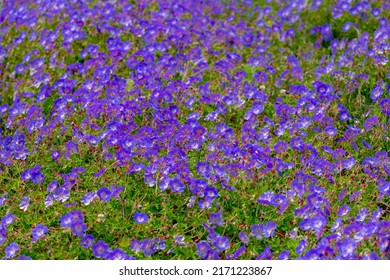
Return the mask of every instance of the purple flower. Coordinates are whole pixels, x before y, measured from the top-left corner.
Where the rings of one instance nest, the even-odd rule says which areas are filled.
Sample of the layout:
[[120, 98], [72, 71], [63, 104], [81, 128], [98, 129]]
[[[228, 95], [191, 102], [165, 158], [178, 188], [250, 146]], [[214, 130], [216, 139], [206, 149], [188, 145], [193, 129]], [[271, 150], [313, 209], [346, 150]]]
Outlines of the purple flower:
[[1, 229], [1, 223], [0, 225], [0, 245], [4, 243], [7, 237], [6, 232], [6, 230]]
[[58, 159], [59, 159], [59, 158], [61, 155], [60, 151], [53, 151], [51, 155], [51, 156], [53, 160], [54, 161]]
[[4, 259], [9, 259], [14, 258], [16, 254], [19, 249], [19, 245], [14, 242], [13, 242], [11, 243], [10, 244], [10, 245], [6, 247], [5, 251], [4, 251], [6, 255], [5, 255]]
[[111, 192], [108, 188], [104, 187], [100, 188], [97, 192], [97, 195], [101, 201], [107, 202], [108, 201], [111, 199]]
[[57, 181], [53, 180], [53, 181], [49, 183], [47, 187], [47, 191], [48, 193], [52, 193], [58, 186], [58, 185]]
[[307, 239], [302, 239], [299, 243], [297, 247], [296, 248], [296, 253], [299, 255], [301, 255], [306, 248], [308, 241], [307, 243]]
[[41, 224], [37, 224], [34, 229], [33, 228], [32, 233], [33, 239], [32, 237], [32, 242], [36, 242], [39, 238], [43, 237], [48, 231], [48, 229], [45, 225]]
[[183, 192], [185, 187], [183, 183], [177, 178], [174, 178], [170, 180], [169, 185], [172, 191], [178, 193], [179, 193]]
[[311, 122], [311, 119], [310, 118], [306, 116], [302, 116], [297, 122], [298, 127], [301, 129], [306, 129], [310, 126]]
[[27, 69], [25, 65], [23, 64], [17, 64], [15, 67], [15, 73], [18, 74], [23, 74], [26, 70]]
[[124, 187], [125, 186], [120, 186], [116, 187], [114, 184], [111, 188], [111, 197], [117, 197], [115, 198], [119, 197], [119, 194], [123, 191]]
[[376, 252], [371, 252], [371, 253], [363, 255], [362, 259], [365, 260], [380, 260], [380, 258], [377, 254]]
[[387, 116], [390, 116], [390, 98], [385, 98], [381, 100], [379, 104], [380, 104], [381, 111]]
[[243, 231], [242, 230], [239, 234], [239, 238], [243, 244], [244, 243], [246, 246], [249, 242], [249, 238], [245, 232]]
[[356, 163], [356, 160], [352, 157], [347, 159], [346, 159], [342, 161], [343, 168], [344, 168], [348, 170], [352, 168]]
[[256, 257], [256, 260], [271, 260], [273, 255], [272, 251], [271, 250], [269, 245], [268, 245], [263, 252]]
[[142, 241], [141, 241], [137, 239], [136, 239], [132, 241], [130, 245], [130, 249], [133, 251], [137, 252], [142, 250]]
[[98, 171], [98, 172], [94, 174], [94, 177], [100, 177], [106, 170], [106, 168], [104, 168]]
[[28, 211], [27, 210], [30, 205], [30, 198], [27, 196], [23, 197], [20, 201], [19, 208], [24, 211]]
[[225, 251], [226, 250], [230, 247], [230, 243], [228, 238], [224, 236], [217, 236], [213, 243], [212, 243], [216, 248], [219, 252]]
[[379, 190], [381, 194], [386, 194], [384, 195], [390, 196], [390, 182], [386, 182], [386, 183], [382, 185], [379, 189]]
[[153, 241], [155, 243], [157, 251], [158, 250], [164, 250], [166, 247], [165, 241], [162, 239], [158, 238], [154, 238]]
[[274, 148], [274, 149], [277, 153], [281, 153], [287, 150], [288, 146], [288, 143], [284, 141], [280, 140], [277, 142], [276, 143], [273, 148]]
[[274, 192], [270, 191], [267, 191], [261, 195], [257, 201], [259, 203], [265, 205], [270, 205], [273, 197], [274, 196]]
[[162, 178], [159, 184], [160, 190], [163, 191], [167, 190], [169, 187], [169, 183], [171, 179], [168, 177], [164, 177], [166, 178]]
[[206, 198], [207, 199], [212, 200], [216, 198], [217, 196], [218, 198], [218, 191], [215, 187], [207, 186], [204, 190], [204, 194]]
[[83, 223], [84, 222], [84, 218], [83, 213], [79, 210], [73, 210], [68, 213], [63, 215], [60, 219], [60, 226], [63, 227], [71, 227], [72, 225], [73, 224], [79, 222]]
[[63, 227], [70, 227], [72, 223], [72, 215], [69, 214], [71, 213], [68, 213], [64, 215], [60, 218], [60, 226]]
[[41, 172], [41, 167], [38, 165], [31, 169], [31, 179], [33, 183], [38, 184], [42, 183], [44, 179], [44, 175]]
[[316, 260], [320, 259], [320, 254], [318, 249], [310, 249], [302, 258], [302, 259], [307, 260]]
[[4, 206], [6, 200], [6, 196], [1, 196], [0, 199], [0, 206]]
[[371, 146], [367, 141], [363, 140], [361, 141], [364, 146], [368, 149], [371, 149]]
[[31, 171], [32, 170], [28, 169], [24, 171], [23, 171], [21, 175], [22, 180], [25, 181], [31, 180], [32, 176], [31, 175]]
[[370, 131], [373, 127], [379, 123], [379, 117], [375, 115], [365, 120], [364, 124], [364, 128], [366, 131]]
[[247, 246], [243, 245], [237, 249], [232, 255], [228, 255], [227, 254], [226, 259], [230, 260], [228, 259], [237, 259], [246, 252], [246, 247]]
[[184, 236], [180, 235], [176, 235], [174, 238], [174, 243], [178, 245], [184, 245], [186, 244], [184, 240]]
[[356, 221], [361, 222], [363, 222], [368, 215], [369, 214], [367, 209], [364, 206], [363, 208], [359, 210], [356, 217]]
[[326, 134], [332, 137], [336, 135], [337, 134], [337, 130], [336, 128], [332, 126], [329, 126], [324, 129], [324, 130]]
[[73, 222], [71, 226], [71, 230], [73, 235], [80, 237], [84, 236], [85, 231], [87, 230], [87, 226], [81, 221], [75, 221], [77, 222]]
[[374, 86], [372, 90], [370, 95], [373, 102], [379, 101], [377, 100], [382, 96], [383, 92], [383, 90], [380, 86], [376, 85], [377, 86]]
[[338, 243], [338, 246], [340, 250], [341, 256], [345, 258], [353, 256], [355, 250], [357, 245], [354, 239], [350, 238], [348, 238], [343, 240]]
[[5, 227], [12, 224], [14, 221], [15, 217], [16, 216], [12, 214], [8, 214], [4, 216], [1, 220], [2, 225]]
[[343, 198], [344, 198], [346, 194], [347, 188], [346, 187], [344, 188], [343, 189], [339, 195], [338, 198], [339, 201], [343, 200]]
[[82, 211], [80, 210], [73, 210], [69, 212], [70, 217], [71, 215], [72, 221], [72, 222], [83, 221], [84, 221], [84, 217]]
[[273, 221], [268, 221], [263, 228], [263, 233], [265, 238], [268, 238], [273, 236], [275, 232], [276, 227], [276, 223], [272, 222]]
[[81, 199], [81, 202], [85, 205], [89, 205], [96, 197], [97, 196], [95, 192], [90, 192], [86, 193]]
[[345, 150], [341, 148], [336, 148], [332, 153], [332, 157], [335, 159], [342, 159], [346, 154], [346, 150]]
[[147, 239], [144, 239], [142, 242], [142, 251], [146, 257], [150, 256], [156, 252], [157, 251], [157, 247], [155, 243], [151, 240]]
[[124, 251], [118, 248], [113, 249], [115, 250], [110, 251], [106, 257], [107, 260], [135, 260], [135, 258], [126, 254]]
[[203, 241], [203, 240], [196, 244], [196, 247], [198, 252], [198, 256], [202, 259], [207, 259], [208, 256], [212, 250], [212, 249], [209, 244], [205, 241]]
[[63, 202], [64, 202], [69, 199], [70, 195], [70, 191], [65, 187], [58, 187], [60, 188], [56, 188], [53, 192], [53, 195], [56, 201]]
[[372, 8], [371, 11], [372, 16], [376, 18], [377, 17], [380, 15], [381, 11], [381, 9], [379, 8]]
[[70, 159], [69, 158], [70, 155], [78, 152], [78, 145], [72, 140], [68, 141], [65, 145], [66, 151], [64, 155], [66, 159]]
[[87, 248], [91, 247], [94, 241], [94, 237], [92, 235], [88, 234], [87, 234], [82, 238], [81, 243], [81, 245], [85, 248]]
[[95, 257], [98, 258], [104, 258], [108, 252], [109, 248], [109, 247], [103, 240], [99, 240], [94, 244], [92, 246], [92, 251]]
[[285, 196], [281, 194], [277, 194], [275, 195], [274, 195], [271, 201], [271, 204], [276, 207], [277, 207], [286, 203], [287, 203], [287, 200]]
[[277, 260], [288, 260], [290, 256], [290, 252], [289, 250], [285, 250], [281, 252], [278, 257]]
[[294, 137], [290, 139], [290, 146], [291, 148], [300, 152], [302, 152], [304, 151], [306, 147], [306, 143], [299, 137]]
[[321, 231], [324, 228], [326, 224], [327, 220], [325, 216], [319, 215], [320, 216], [316, 216], [310, 219], [310, 228], [317, 232]]
[[226, 173], [226, 171], [219, 165], [214, 165], [213, 164], [212, 169], [214, 173], [217, 177], [218, 179], [223, 178]]
[[198, 162], [196, 168], [196, 169], [201, 176], [205, 178], [208, 178], [210, 175], [210, 167], [208, 163], [202, 162]]
[[380, 235], [377, 238], [379, 245], [379, 249], [381, 253], [387, 253], [389, 250], [390, 246], [390, 238], [386, 236]]
[[338, 220], [337, 218], [331, 229], [331, 233], [332, 232], [336, 231], [341, 228], [342, 224], [342, 218], [338, 218]]
[[139, 212], [135, 212], [133, 216], [134, 221], [139, 224], [144, 224], [148, 221], [148, 217], [145, 213]]
[[340, 207], [338, 212], [338, 216], [344, 216], [348, 214], [351, 208], [349, 206], [345, 205], [344, 205]]
[[207, 209], [211, 207], [213, 202], [213, 200], [211, 199], [205, 198], [207, 199], [202, 200], [204, 199], [202, 199], [198, 201], [198, 205], [200, 209]]
[[383, 213], [382, 214], [383, 210], [384, 209], [379, 208], [372, 214], [372, 218], [371, 221], [375, 221], [374, 222], [379, 220]]
[[209, 223], [212, 225], [218, 226], [222, 226], [224, 222], [222, 217], [222, 213], [221, 212], [217, 212], [215, 213], [211, 213], [209, 219]]
[[18, 260], [31, 260], [33, 259], [29, 256], [24, 255], [20, 255], [18, 258]]
[[255, 224], [251, 226], [251, 233], [253, 237], [259, 240], [261, 240], [263, 237], [263, 229], [264, 225], [260, 224]]

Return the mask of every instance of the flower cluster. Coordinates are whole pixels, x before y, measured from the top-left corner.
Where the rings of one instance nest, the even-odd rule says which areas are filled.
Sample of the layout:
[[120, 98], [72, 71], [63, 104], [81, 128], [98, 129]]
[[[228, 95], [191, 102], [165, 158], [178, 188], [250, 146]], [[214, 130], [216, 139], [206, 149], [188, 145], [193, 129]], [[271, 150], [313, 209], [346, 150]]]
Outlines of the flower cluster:
[[74, 210], [64, 215], [60, 218], [60, 226], [64, 228], [69, 227], [71, 228], [72, 234], [79, 237], [83, 237], [87, 229], [87, 227], [85, 223], [84, 222], [84, 217], [83, 213], [79, 210]]

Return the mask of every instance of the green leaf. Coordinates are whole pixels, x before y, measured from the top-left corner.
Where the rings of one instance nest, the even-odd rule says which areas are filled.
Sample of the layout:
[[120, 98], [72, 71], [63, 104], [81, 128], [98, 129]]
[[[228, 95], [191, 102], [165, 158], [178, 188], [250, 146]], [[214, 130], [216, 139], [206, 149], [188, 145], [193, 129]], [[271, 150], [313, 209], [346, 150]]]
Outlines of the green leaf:
[[48, 117], [50, 113], [54, 103], [53, 97], [50, 97], [46, 99], [43, 105], [43, 113], [44, 113], [46, 117]]
[[122, 248], [126, 248], [130, 246], [130, 243], [128, 238], [124, 238], [120, 241], [119, 246]]
[[126, 82], [126, 90], [128, 91], [132, 91], [134, 87], [134, 81], [131, 79], [127, 79]]

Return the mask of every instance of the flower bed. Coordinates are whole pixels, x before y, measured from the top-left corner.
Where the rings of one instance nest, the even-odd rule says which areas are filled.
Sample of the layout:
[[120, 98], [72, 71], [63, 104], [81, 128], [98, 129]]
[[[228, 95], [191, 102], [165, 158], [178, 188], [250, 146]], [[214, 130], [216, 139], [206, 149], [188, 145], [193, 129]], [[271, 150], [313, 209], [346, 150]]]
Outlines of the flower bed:
[[390, 67], [390, 4], [387, 0], [364, 1], [255, 1], [141, 0], [137, 1], [53, 0], [5, 0], [0, 15], [0, 258], [9, 259], [325, 259], [388, 259], [390, 255], [390, 159], [388, 153], [390, 149]]

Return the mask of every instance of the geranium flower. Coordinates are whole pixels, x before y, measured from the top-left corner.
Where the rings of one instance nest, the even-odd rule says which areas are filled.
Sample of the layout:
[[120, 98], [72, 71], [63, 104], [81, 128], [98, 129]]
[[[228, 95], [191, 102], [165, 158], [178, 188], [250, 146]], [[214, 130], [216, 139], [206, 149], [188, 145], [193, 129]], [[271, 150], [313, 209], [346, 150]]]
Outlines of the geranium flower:
[[133, 216], [134, 221], [139, 224], [144, 224], [148, 221], [148, 217], [145, 213], [141, 212], [135, 212]]
[[33, 230], [32, 229], [32, 233], [33, 239], [32, 237], [32, 242], [36, 242], [36, 241], [44, 236], [49, 230], [46, 226], [42, 224], [37, 224]]

